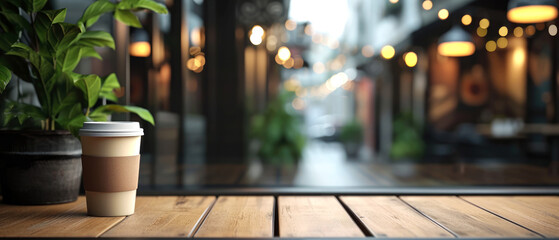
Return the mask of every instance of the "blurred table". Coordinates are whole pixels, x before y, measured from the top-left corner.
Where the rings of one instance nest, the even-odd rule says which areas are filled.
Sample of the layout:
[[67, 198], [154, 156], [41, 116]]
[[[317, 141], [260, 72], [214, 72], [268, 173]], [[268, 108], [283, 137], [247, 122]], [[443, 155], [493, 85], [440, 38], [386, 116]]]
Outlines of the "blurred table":
[[260, 238], [295, 237], [299, 238], [322, 237], [362, 237], [451, 238], [460, 237], [526, 238], [559, 237], [559, 196], [363, 196], [335, 196], [331, 195], [313, 196], [141, 196], [137, 197], [136, 214], [126, 217], [92, 217], [86, 215], [85, 197], [81, 197], [74, 203], [40, 206], [19, 206], [0, 204], [0, 237], [171, 237], [180, 238], [197, 237], [220, 238]]

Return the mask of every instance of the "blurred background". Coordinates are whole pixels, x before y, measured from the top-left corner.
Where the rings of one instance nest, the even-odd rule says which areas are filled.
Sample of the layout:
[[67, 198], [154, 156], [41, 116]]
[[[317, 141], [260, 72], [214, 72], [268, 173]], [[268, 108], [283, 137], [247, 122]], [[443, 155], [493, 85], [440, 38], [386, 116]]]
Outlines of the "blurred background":
[[[455, 186], [559, 186], [559, 119], [557, 89], [557, 1], [454, 0], [165, 0], [171, 14], [159, 15], [145, 12], [138, 14], [145, 29], [127, 28], [106, 15], [93, 27], [113, 33], [116, 41], [116, 51], [102, 48], [104, 61], [93, 59], [81, 62], [78, 72], [104, 74], [116, 71], [125, 90], [121, 92], [122, 102], [147, 108], [155, 115], [156, 125], [142, 124], [146, 132], [142, 144], [140, 189], [185, 189], [223, 187], [362, 187]], [[67, 21], [75, 22], [91, 1], [54, 0], [53, 8], [68, 8]], [[525, 19], [514, 19], [513, 6], [544, 4]], [[131, 117], [123, 115], [112, 119], [121, 120]]]

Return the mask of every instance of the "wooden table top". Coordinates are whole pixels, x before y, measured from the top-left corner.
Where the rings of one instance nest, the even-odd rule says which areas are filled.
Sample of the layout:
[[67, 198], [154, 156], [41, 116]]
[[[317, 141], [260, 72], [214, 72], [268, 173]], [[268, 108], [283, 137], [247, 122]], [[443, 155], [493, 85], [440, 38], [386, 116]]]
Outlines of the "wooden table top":
[[20, 206], [0, 204], [0, 237], [176, 237], [180, 238], [193, 237], [231, 238], [318, 237], [445, 238], [465, 237], [470, 238], [530, 238], [559, 237], [559, 196], [216, 196], [138, 196], [135, 214], [127, 217], [92, 217], [86, 215], [85, 197], [81, 197], [74, 203], [42, 206]]

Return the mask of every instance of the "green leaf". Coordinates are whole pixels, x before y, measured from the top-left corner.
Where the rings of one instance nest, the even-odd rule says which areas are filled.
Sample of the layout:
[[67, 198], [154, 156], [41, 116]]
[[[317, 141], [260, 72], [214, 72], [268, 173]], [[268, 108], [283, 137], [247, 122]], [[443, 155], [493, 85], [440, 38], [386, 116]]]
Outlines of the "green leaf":
[[21, 79], [30, 83], [32, 79], [30, 74], [28, 62], [23, 58], [17, 56], [9, 55], [5, 55], [1, 57], [0, 58], [0, 65], [2, 65], [8, 68], [12, 73]]
[[6, 55], [10, 55], [17, 56], [21, 57], [25, 59], [29, 59], [30, 53], [34, 51], [27, 45], [20, 42], [18, 42], [13, 44], [6, 54]]
[[80, 61], [81, 57], [81, 48], [76, 46], [77, 47], [72, 47], [67, 50], [62, 56], [63, 56], [61, 65], [62, 67], [62, 71], [65, 72], [69, 72], [73, 71]]
[[[4, 11], [0, 11], [0, 15], [2, 15], [5, 19], [11, 23], [11, 26], [4, 28], [4, 31], [10, 31], [12, 32], [24, 29], [27, 30], [31, 29], [31, 25], [29, 23], [25, 18], [18, 14], [13, 12]], [[12, 28], [14, 29], [9, 29]]]
[[80, 130], [83, 126], [83, 123], [90, 120], [89, 118], [82, 114], [80, 114], [80, 115], [72, 119], [67, 125], [67, 129], [75, 136], [79, 138], [79, 128]]
[[47, 0], [31, 0], [32, 4], [32, 12], [37, 12], [41, 10], [42, 10], [42, 9], [47, 2]]
[[42, 9], [47, 2], [47, 0], [21, 0], [21, 7], [27, 12], [34, 12], [32, 13], [38, 12]]
[[63, 110], [76, 106], [74, 105], [79, 105], [79, 101], [80, 101], [78, 93], [74, 91], [73, 91], [64, 97], [64, 98], [56, 108], [55, 107], [54, 114], [58, 114], [60, 112], [65, 111]]
[[19, 0], [3, 0], [5, 1], [0, 1], [0, 9], [4, 10], [5, 11], [19, 12], [19, 8], [22, 7], [23, 7], [22, 2]]
[[37, 121], [42, 120], [46, 118], [44, 113], [39, 107], [32, 105], [9, 100], [5, 99], [6, 103], [3, 114], [2, 118], [3, 120], [2, 125], [6, 126], [13, 120], [17, 120], [17, 124], [8, 127], [21, 127], [27, 119], [31, 118]]
[[127, 10], [116, 9], [115, 14], [114, 12], [114, 17], [121, 22], [130, 26], [138, 28], [142, 28], [142, 26], [140, 22], [137, 17], [131, 11]]
[[40, 41], [45, 41], [47, 38], [47, 33], [52, 24], [64, 22], [66, 15], [67, 11], [65, 7], [64, 9], [54, 10], [47, 10], [37, 13], [36, 18], [34, 25], [34, 28]]
[[74, 42], [78, 40], [80, 35], [81, 31], [77, 25], [66, 23], [54, 23], [50, 28], [47, 34], [47, 38], [48, 42], [56, 52], [56, 56], [60, 55], [70, 47], [71, 47]]
[[11, 79], [11, 71], [6, 67], [2, 65], [0, 65], [0, 94], [2, 93]]
[[148, 122], [154, 125], [154, 119], [150, 112], [147, 110], [143, 108], [134, 106], [125, 106], [113, 104], [108, 104], [110, 105], [104, 105], [99, 107], [92, 112], [92, 114], [108, 113], [123, 112], [129, 112], [137, 114], [139, 117]]
[[100, 93], [100, 97], [103, 97], [111, 101], [115, 102], [119, 101], [118, 100], [114, 92], [116, 88], [117, 89], [121, 87], [116, 76], [116, 74], [112, 73], [103, 80], [103, 82]]
[[115, 7], [113, 3], [107, 0], [98, 0], [90, 5], [84, 12], [82, 16], [78, 22], [82, 22], [85, 26], [85, 28], [87, 28], [91, 26], [95, 23], [96, 23], [100, 16], [105, 13], [109, 12], [114, 11]]
[[99, 54], [94, 48], [95, 47], [81, 47], [81, 59], [88, 57], [91, 57], [96, 58], [100, 60], [102, 60], [102, 58]]
[[100, 111], [94, 111], [88, 116], [94, 121], [107, 121], [110, 114], [111, 113]]
[[87, 103], [87, 107], [90, 108], [94, 106], [98, 99], [101, 85], [101, 82], [100, 78], [96, 75], [90, 74], [92, 75], [87, 75], [86, 77], [82, 78], [75, 82], [75, 85], [82, 90], [85, 100]]
[[117, 9], [126, 10], [133, 10], [148, 9], [161, 14], [166, 14], [168, 13], [167, 9], [164, 5], [151, 0], [123, 0], [117, 4]]
[[19, 38], [17, 34], [13, 33], [3, 32], [4, 33], [0, 33], [0, 50], [5, 51], [3, 52], [8, 51], [8, 50], [18, 39]]
[[90, 46], [90, 47], [94, 46], [103, 47], [107, 46], [113, 49], [115, 49], [115, 45], [113, 37], [108, 33], [103, 31], [87, 31], [83, 33], [82, 33], [78, 42], [82, 45], [85, 46]]

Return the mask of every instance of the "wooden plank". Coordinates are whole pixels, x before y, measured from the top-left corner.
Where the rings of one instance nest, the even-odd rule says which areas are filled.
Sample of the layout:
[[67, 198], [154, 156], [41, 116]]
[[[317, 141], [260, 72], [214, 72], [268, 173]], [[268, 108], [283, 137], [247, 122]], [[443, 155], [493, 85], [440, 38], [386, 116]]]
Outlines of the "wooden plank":
[[540, 236], [527, 230], [473, 205], [455, 196], [402, 196], [401, 199], [405, 201], [418, 210], [444, 226], [460, 237], [505, 237], [509, 238], [514, 237], [538, 237]]
[[555, 196], [462, 196], [462, 198], [476, 205], [502, 217], [507, 219], [541, 234], [546, 237], [559, 237], [559, 197]]
[[174, 196], [160, 196], [156, 197], [137, 197], [135, 214], [130, 216], [107, 232], [101, 237], [191, 237], [198, 226], [209, 210], [210, 206], [216, 201], [214, 196], [205, 197], [199, 196], [180, 197]]
[[452, 238], [453, 235], [416, 211], [394, 196], [344, 196], [340, 198], [351, 210], [375, 237], [389, 237], [408, 238], [417, 237], [430, 238], [441, 237]]
[[86, 215], [86, 206], [85, 197], [81, 196], [77, 201], [71, 203], [50, 205], [34, 206], [21, 206], [0, 204], [0, 237], [97, 237], [124, 219], [124, 217], [92, 217]]
[[334, 196], [281, 196], [278, 198], [279, 220], [279, 233], [280, 237], [362, 237], [365, 235], [354, 222]]
[[273, 224], [274, 200], [273, 196], [220, 196], [207, 217], [194, 237], [213, 237], [217, 238], [232, 237], [273, 237]]

